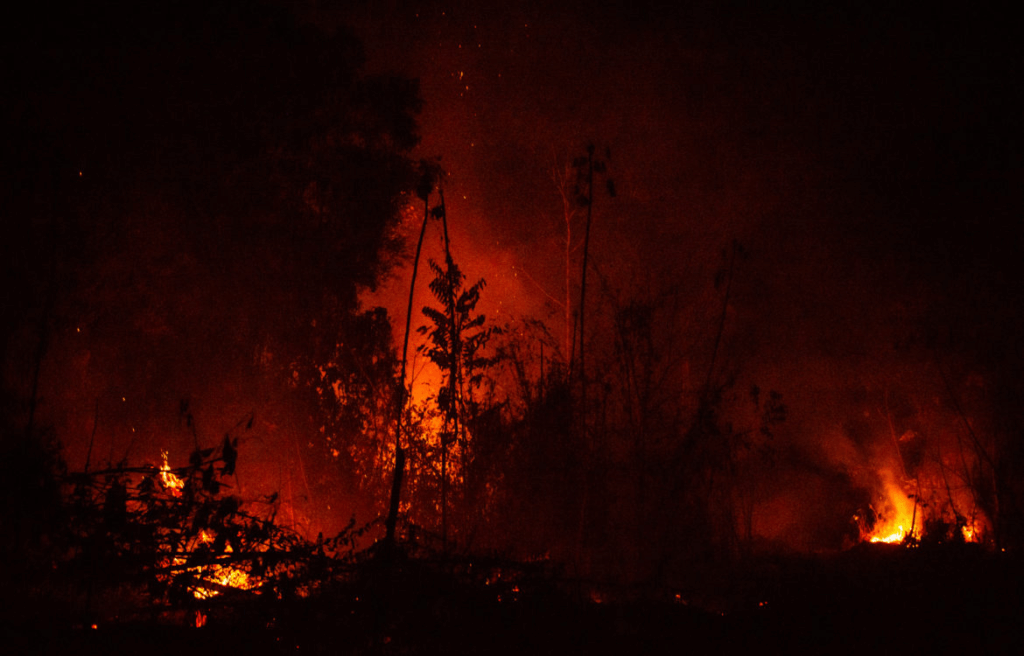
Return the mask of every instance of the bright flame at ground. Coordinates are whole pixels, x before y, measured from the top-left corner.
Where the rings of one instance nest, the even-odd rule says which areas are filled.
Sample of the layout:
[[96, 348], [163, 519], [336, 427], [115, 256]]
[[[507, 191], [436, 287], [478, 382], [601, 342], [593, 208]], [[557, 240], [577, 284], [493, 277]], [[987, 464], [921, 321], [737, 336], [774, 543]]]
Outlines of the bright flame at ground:
[[[196, 599], [205, 600], [215, 597], [223, 592], [222, 588], [233, 588], [239, 590], [253, 590], [259, 586], [259, 581], [253, 580], [247, 571], [231, 565], [214, 564], [189, 567], [186, 569], [195, 575], [200, 581], [198, 585], [190, 586], [189, 591]], [[173, 565], [178, 566], [184, 565], [187, 561], [184, 557], [178, 556], [173, 559]], [[232, 553], [229, 545], [225, 553]], [[167, 566], [169, 561], [164, 561], [163, 566]], [[201, 535], [201, 540], [205, 541]]]
[[[875, 511], [874, 524], [869, 526], [861, 526], [861, 540], [876, 543], [900, 544], [909, 538], [920, 541], [925, 535], [925, 529], [931, 521], [931, 527], [927, 529], [937, 534], [928, 536], [936, 541], [959, 540], [968, 543], [978, 543], [984, 540], [985, 520], [975, 509], [967, 517], [956, 511], [952, 493], [947, 491], [950, 497], [949, 506], [945, 507], [935, 503], [917, 504], [899, 483], [897, 478], [887, 471], [882, 471], [884, 492], [871, 508]], [[962, 502], [959, 507], [968, 507], [967, 502]], [[859, 514], [855, 519], [861, 521]]]
[[877, 511], [877, 520], [870, 533], [866, 539], [874, 543], [899, 543], [904, 541], [909, 535], [915, 538], [920, 538], [922, 521], [914, 500], [910, 498], [896, 482], [891, 475], [886, 474], [884, 487], [886, 497]]
[[904, 527], [901, 525], [897, 527], [895, 532], [887, 535], [871, 537], [869, 542], [876, 543], [901, 543], [906, 537], [907, 533]]
[[[198, 574], [202, 580], [211, 583], [227, 588], [234, 588], [240, 590], [250, 590], [258, 587], [258, 582], [251, 580], [248, 572], [230, 565], [222, 565], [214, 563], [208, 566], [199, 566], [188, 569]], [[197, 586], [190, 591], [196, 599], [209, 599], [220, 594], [222, 590], [212, 587]], [[213, 537], [208, 531], [204, 530], [200, 532], [200, 540], [207, 543], [212, 542]], [[229, 554], [234, 551], [228, 544], [224, 553]]]
[[[188, 571], [193, 573], [203, 582], [214, 585], [208, 587], [201, 584], [191, 587], [190, 591], [196, 599], [210, 599], [222, 593], [221, 587], [242, 590], [250, 590], [258, 587], [259, 582], [251, 580], [248, 572], [233, 566], [213, 563], [209, 565], [189, 567]], [[172, 471], [168, 463], [168, 451], [161, 450], [162, 462], [158, 474], [163, 487], [176, 497], [180, 497], [186, 483]], [[197, 537], [199, 543], [210, 545], [215, 541], [215, 535], [209, 529], [202, 529]], [[175, 557], [173, 565], [183, 565], [187, 561], [181, 557]], [[233, 551], [231, 545], [226, 545], [225, 554], [229, 554]]]
[[[223, 566], [215, 564], [205, 568], [201, 566], [193, 569], [200, 573], [203, 580], [220, 586], [244, 590], [250, 590], [258, 586], [251, 581], [248, 573], [244, 571], [231, 566]], [[193, 596], [198, 599], [209, 599], [221, 593], [220, 589], [197, 586], [192, 591]]]

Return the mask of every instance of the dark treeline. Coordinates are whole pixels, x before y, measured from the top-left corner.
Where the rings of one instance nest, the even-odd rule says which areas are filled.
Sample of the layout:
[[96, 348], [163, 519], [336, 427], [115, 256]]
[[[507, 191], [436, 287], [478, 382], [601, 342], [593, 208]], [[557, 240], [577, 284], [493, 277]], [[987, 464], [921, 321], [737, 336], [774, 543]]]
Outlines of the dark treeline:
[[[281, 9], [262, 4], [178, 3], [130, 8], [96, 5], [29, 23], [8, 45], [12, 66], [4, 118], [10, 134], [4, 156], [4, 383], [16, 424], [27, 425], [31, 408], [47, 409], [50, 423], [79, 434], [60, 436], [78, 463], [84, 462], [88, 433], [96, 422], [97, 453], [119, 460], [132, 447], [140, 457], [153, 458], [156, 446], [138, 433], [167, 432], [183, 399], [215, 419], [202, 427], [216, 432], [259, 406], [263, 426], [305, 421], [309, 429], [318, 399], [307, 394], [341, 342], [369, 368], [375, 356], [390, 357], [389, 331], [372, 328], [381, 319], [358, 313], [356, 289], [376, 284], [400, 254], [395, 233], [403, 192], [413, 183], [413, 167], [406, 155], [417, 141], [414, 117], [419, 105], [415, 80], [360, 75], [361, 47], [351, 36], [303, 27]], [[73, 412], [76, 399], [89, 411]]]
[[[3, 46], [10, 65], [5, 82], [3, 179], [3, 426], [4, 570], [22, 583], [73, 553], [60, 539], [64, 472], [107, 471], [157, 464], [160, 451], [170, 451], [174, 465], [246, 422], [255, 432], [240, 449], [261, 455], [268, 470], [232, 481], [232, 495], [253, 497], [281, 480], [275, 449], [293, 453], [327, 423], [359, 423], [340, 397], [325, 409], [318, 388], [331, 361], [361, 377], [376, 366], [391, 375], [390, 327], [380, 311], [361, 312], [356, 290], [376, 284], [401, 254], [395, 232], [404, 193], [416, 180], [408, 152], [417, 142], [414, 117], [420, 105], [415, 80], [362, 74], [359, 42], [344, 32], [329, 34], [299, 25], [288, 12], [267, 4], [229, 3], [155, 3], [131, 8], [97, 5], [25, 21]], [[296, 483], [310, 496], [327, 466], [313, 462]], [[110, 496], [99, 492], [97, 503], [109, 506]], [[25, 586], [9, 586], [16, 598]], [[289, 523], [302, 521], [293, 508]]]

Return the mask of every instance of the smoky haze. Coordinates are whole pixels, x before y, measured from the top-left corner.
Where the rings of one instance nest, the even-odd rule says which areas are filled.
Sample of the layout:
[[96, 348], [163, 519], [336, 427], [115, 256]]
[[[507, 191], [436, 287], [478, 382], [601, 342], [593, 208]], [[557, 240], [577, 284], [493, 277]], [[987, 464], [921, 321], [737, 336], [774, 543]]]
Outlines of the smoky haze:
[[[653, 326], [651, 368], [663, 384], [651, 398], [682, 428], [711, 381], [723, 388], [722, 410], [741, 432], [758, 430], [750, 389], [780, 392], [787, 418], [771, 429], [770, 457], [750, 457], [745, 516], [756, 539], [802, 549], [838, 548], [858, 536], [851, 517], [889, 502], [887, 484], [938, 477], [935, 462], [963, 447], [965, 422], [997, 442], [1023, 380], [1020, 368], [1020, 57], [1002, 21], [989, 15], [923, 15], [820, 9], [799, 16], [706, 6], [671, 10], [640, 2], [601, 7], [512, 2], [496, 10], [463, 5], [386, 3], [287, 10], [305, 26], [308, 44], [335, 35], [331, 61], [359, 61], [344, 24], [362, 41], [366, 74], [393, 72], [417, 81], [422, 104], [413, 159], [440, 157], [453, 254], [470, 283], [485, 278], [479, 309], [530, 355], [527, 377], [538, 377], [541, 340], [550, 369], [573, 350], [578, 301], [585, 211], [575, 208], [566, 276], [566, 208], [558, 180], [572, 193], [572, 163], [592, 143], [608, 171], [595, 184], [587, 305], [588, 367], [620, 385], [617, 332], [625, 308], [645, 308]], [[70, 88], [52, 87], [34, 66], [27, 66], [10, 119], [24, 135], [13, 162], [36, 187], [5, 190], [23, 216], [6, 245], [12, 268], [4, 286], [18, 292], [6, 336], [8, 382], [27, 398], [40, 322], [54, 320], [39, 375], [39, 421], [52, 424], [73, 468], [129, 457], [155, 461], [163, 449], [183, 461], [195, 443], [244, 431], [236, 484], [249, 498], [281, 490], [294, 523], [313, 535], [382, 513], [322, 440], [323, 427], [302, 388], [259, 376], [325, 354], [309, 371], [331, 362], [330, 331], [315, 323], [326, 307], [385, 306], [400, 345], [413, 250], [423, 209], [407, 190], [413, 174], [380, 155], [336, 172], [338, 189], [355, 176], [386, 199], [360, 197], [358, 181], [342, 190], [361, 199], [339, 213], [383, 205], [401, 219], [380, 219], [381, 234], [349, 230], [335, 252], [316, 249], [318, 233], [295, 235], [288, 211], [312, 217], [336, 197], [294, 194], [291, 166], [305, 150], [278, 168], [265, 149], [252, 166], [246, 143], [280, 112], [306, 115], [288, 100], [323, 82], [320, 65], [345, 82], [354, 71], [295, 55], [296, 78], [274, 67], [274, 56], [304, 51], [298, 44], [235, 40], [232, 22], [203, 35], [234, 58], [213, 77], [195, 73], [209, 62], [183, 41], [150, 57], [171, 72], [136, 70], [124, 63], [146, 49], [144, 33], [112, 52], [87, 35], [58, 34], [51, 43], [71, 43], [44, 72]], [[82, 234], [63, 235], [54, 269], [19, 252], [25, 242], [47, 257], [48, 218], [71, 208]], [[263, 89], [245, 73], [254, 55], [294, 88]], [[435, 395], [439, 374], [418, 357], [416, 400]], [[171, 81], [180, 97], [200, 103], [167, 108], [151, 81]], [[88, 82], [62, 70], [76, 46], [87, 52]], [[443, 259], [440, 232], [430, 223], [423, 258]], [[413, 114], [412, 86], [381, 93]], [[433, 302], [423, 283], [414, 301], [413, 328], [427, 323], [418, 309]], [[387, 127], [394, 144], [412, 148], [412, 126]], [[640, 549], [629, 534], [608, 539], [610, 553]], [[608, 401], [609, 421], [633, 421], [627, 404]], [[214, 126], [201, 117], [209, 97], [219, 104]], [[64, 97], [85, 98], [85, 113], [59, 106]], [[226, 133], [209, 162], [203, 141]], [[516, 384], [503, 377], [498, 391], [514, 397]], [[223, 97], [237, 74], [249, 85]], [[364, 171], [393, 175], [381, 188]], [[541, 537], [526, 541], [534, 554], [546, 552]], [[553, 512], [538, 536], [562, 519]], [[664, 529], [665, 550], [677, 535]]]
[[[839, 545], [857, 508], [876, 504], [886, 472], [912, 477], [901, 462], [899, 436], [930, 434], [930, 454], [955, 451], [957, 391], [946, 377], [985, 385], [1020, 384], [1015, 357], [1001, 363], [996, 353], [1013, 345], [1020, 314], [1019, 225], [1020, 132], [1012, 113], [1020, 108], [1019, 57], [995, 16], [969, 12], [952, 14], [841, 7], [790, 13], [697, 6], [670, 9], [645, 3], [544, 5], [512, 2], [495, 11], [457, 4], [384, 9], [372, 4], [342, 13], [367, 42], [370, 64], [420, 76], [425, 103], [420, 154], [442, 156], [456, 249], [470, 274], [487, 278], [486, 309], [490, 315], [540, 317], [554, 335], [565, 329], [565, 219], [554, 173], [591, 142], [610, 151], [608, 170], [619, 194], [595, 199], [592, 263], [601, 280], [590, 306], [598, 316], [631, 297], [660, 302], [677, 333], [683, 396], [698, 389], [710, 354], [721, 296], [711, 286], [733, 238], [750, 254], [738, 265], [725, 323], [722, 374], [782, 392], [791, 412], [777, 439], [781, 456], [762, 489], [767, 496], [754, 526], [763, 536], [808, 548]], [[400, 300], [408, 280], [406, 272], [390, 288]], [[978, 407], [970, 419], [982, 423], [990, 408]], [[384, 300], [398, 317], [402, 303]], [[313, 18], [330, 24], [330, 11]]]

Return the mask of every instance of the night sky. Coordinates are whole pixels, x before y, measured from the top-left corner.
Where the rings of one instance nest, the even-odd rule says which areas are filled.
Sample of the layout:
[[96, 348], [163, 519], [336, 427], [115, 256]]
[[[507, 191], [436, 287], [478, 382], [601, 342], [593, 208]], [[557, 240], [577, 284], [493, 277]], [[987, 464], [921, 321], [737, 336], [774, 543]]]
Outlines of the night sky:
[[[552, 348], [564, 346], [565, 218], [555, 175], [593, 142], [618, 193], [594, 195], [588, 322], [596, 352], [610, 354], [610, 316], [630, 298], [655, 303], [683, 396], [702, 384], [723, 303], [723, 288], [713, 285], [736, 241], [744, 254], [734, 266], [716, 375], [782, 393], [790, 415], [776, 435], [780, 466], [766, 474], [758, 532], [803, 547], [834, 543], [862, 493], [880, 490], [880, 469], [893, 466], [890, 435], [941, 434], [957, 420], [949, 399], [954, 389], [979, 425], [994, 425], [1000, 397], [1024, 388], [1019, 331], [1022, 317], [1022, 60], [1014, 24], [1005, 16], [968, 6], [942, 12], [817, 4], [802, 11], [755, 9], [723, 3], [554, 3], [512, 1], [495, 8], [475, 3], [421, 2], [311, 3], [286, 8], [298, 21], [328, 34], [345, 24], [363, 43], [366, 73], [394, 72], [418, 80], [422, 101], [414, 159], [440, 157], [454, 256], [469, 279], [488, 281], [479, 308], [500, 325], [538, 319], [553, 336]], [[233, 378], [239, 356], [216, 340], [242, 340], [251, 326], [224, 327], [220, 298], [229, 297], [254, 316], [268, 299], [251, 286], [238, 249], [202, 276], [174, 278], [164, 299], [172, 326], [199, 326], [183, 337], [196, 347], [132, 346], [169, 362], [166, 378], [141, 365], [104, 317], [135, 301], [83, 285], [93, 302], [58, 307], [70, 319], [55, 332], [41, 382], [55, 425], [65, 432], [71, 462], [81, 462], [98, 407], [106, 408], [98, 433], [104, 456], [132, 449], [150, 459], [159, 445], [132, 442], [130, 431], [174, 429], [179, 397], [188, 395], [213, 435], [249, 412], [272, 418], [239, 462], [274, 463], [275, 471], [257, 476], [265, 486], [298, 486], [294, 456], [307, 439], [280, 427], [293, 413], [267, 391]], [[129, 143], [109, 142], [102, 154], [91, 140], [89, 123], [28, 116], [35, 108], [59, 102], [61, 90], [45, 89], [10, 112], [8, 130], [24, 132], [26, 122], [51, 135], [46, 151], [28, 158], [62, 174], [149, 161]], [[207, 226], [195, 241], [176, 220], [137, 220], [136, 233], [109, 235], [128, 261], [150, 259], [176, 272], [175, 254], [196, 248], [239, 249], [231, 227]], [[376, 290], [362, 289], [362, 304], [387, 306], [397, 338], [405, 316], [407, 265]], [[66, 32], [98, 59], [131, 60], [136, 42], [114, 50], [56, 17], [57, 30], [41, 47], [52, 48]], [[159, 217], [168, 205], [149, 182], [108, 203], [112, 212], [129, 205]], [[160, 93], [121, 87], [113, 75], [102, 107], [123, 107], [125, 117]], [[32, 78], [37, 51], [23, 38], [13, 46], [25, 79]], [[27, 341], [11, 338], [7, 345], [10, 371], [25, 371]], [[125, 388], [151, 401], [134, 411], [112, 409]], [[77, 311], [93, 321], [90, 344], [73, 342]], [[401, 225], [407, 258], [420, 224], [416, 210]], [[582, 217], [573, 224], [573, 275], [578, 277]], [[348, 498], [336, 521], [372, 510]], [[424, 257], [440, 258], [440, 233], [430, 230]], [[166, 448], [187, 449], [190, 438], [178, 431]], [[97, 277], [131, 279], [132, 264]], [[90, 148], [62, 150], [65, 134]], [[158, 336], [163, 328], [135, 323], [139, 332]], [[434, 380], [420, 361], [421, 384]], [[332, 502], [314, 498], [315, 515]], [[9, 162], [24, 168], [20, 150]]]
[[[898, 305], [1012, 305], [1017, 293], [1016, 256], [1021, 241], [1014, 214], [1019, 205], [1019, 55], [1003, 20], [983, 13], [874, 12], [866, 8], [825, 8], [793, 13], [704, 6], [671, 8], [637, 2], [602, 7], [505, 3], [501, 10], [441, 5], [384, 8], [374, 4], [340, 13], [366, 42], [370, 65], [419, 76], [424, 100], [421, 154], [442, 156], [457, 239], [510, 311], [543, 316], [541, 288], [557, 296], [562, 230], [561, 203], [550, 172], [560, 160], [579, 154], [587, 140], [610, 149], [609, 173], [621, 193], [595, 210], [595, 266], [606, 267], [619, 286], [685, 283], [712, 273], [729, 241], [737, 238], [752, 255], [738, 279], [745, 302], [736, 304], [776, 353], [818, 345], [837, 354], [859, 354]], [[322, 11], [317, 19], [327, 25], [332, 12]]]

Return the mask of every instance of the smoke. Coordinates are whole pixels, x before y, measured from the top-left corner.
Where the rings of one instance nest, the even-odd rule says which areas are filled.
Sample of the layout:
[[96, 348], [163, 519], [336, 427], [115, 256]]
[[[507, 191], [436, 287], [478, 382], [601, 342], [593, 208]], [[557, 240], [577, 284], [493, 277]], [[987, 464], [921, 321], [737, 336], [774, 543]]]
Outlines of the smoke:
[[[701, 371], [718, 297], [710, 287], [727, 245], [736, 238], [750, 255], [736, 266], [723, 349], [724, 366], [740, 373], [743, 382], [781, 391], [791, 412], [777, 439], [780, 456], [754, 518], [758, 533], [805, 548], [839, 545], [851, 530], [851, 517], [883, 502], [922, 476], [937, 491], [963, 433], [940, 367], [956, 368], [955, 383], [993, 374], [984, 344], [1006, 342], [998, 317], [1019, 303], [1020, 277], [1008, 263], [1021, 238], [993, 217], [1021, 204], [1008, 179], [1008, 142], [1019, 143], [1019, 132], [999, 99], [1020, 98], [1004, 57], [1010, 41], [982, 15], [916, 17], [908, 22], [862, 10], [822, 10], [801, 17], [696, 7], [667, 13], [644, 6], [542, 8], [524, 1], [492, 13], [467, 7], [395, 8], [380, 16], [366, 8], [348, 16], [367, 38], [370, 64], [420, 75], [425, 99], [421, 153], [443, 157], [455, 252], [469, 275], [489, 281], [481, 306], [490, 317], [534, 316], [559, 335], [563, 325], [565, 221], [551, 171], [590, 142], [609, 149], [608, 170], [619, 194], [595, 200], [592, 263], [602, 283], [593, 306], [598, 315], [618, 299], [674, 293], [680, 331], [694, 346], [686, 365]], [[399, 317], [403, 305], [378, 296]], [[407, 289], [403, 274], [395, 289]]]
[[[510, 2], [497, 9], [370, 3], [339, 10], [314, 9], [306, 18], [323, 30], [348, 22], [364, 40], [369, 69], [418, 76], [423, 99], [418, 157], [440, 156], [454, 257], [470, 282], [487, 280], [479, 308], [493, 324], [539, 319], [560, 345], [568, 321], [563, 298], [578, 298], [581, 215], [571, 223], [570, 276], [566, 279], [566, 218], [556, 176], [592, 142], [617, 190], [614, 199], [599, 186], [593, 204], [588, 331], [611, 354], [615, 310], [631, 299], [665, 304], [679, 359], [674, 375], [690, 394], [704, 382], [718, 319], [724, 309], [725, 327], [716, 373], [782, 393], [790, 413], [775, 435], [776, 463], [760, 470], [753, 525], [760, 537], [808, 549], [841, 545], [854, 515], [875, 504], [894, 486], [926, 479], [935, 508], [945, 495], [964, 513], [985, 503], [965, 491], [974, 446], [965, 424], [980, 433], [994, 425], [986, 395], [1020, 373], [1000, 360], [1006, 349], [1019, 351], [1021, 231], [1015, 229], [1020, 199], [1018, 106], [1021, 94], [1011, 42], [983, 16], [898, 17], [827, 9], [801, 17], [700, 7], [659, 12], [641, 2], [603, 8]], [[325, 463], [304, 456], [312, 426], [307, 414], [245, 374], [254, 357], [281, 367], [275, 345], [251, 343], [252, 328], [218, 299], [251, 309], [270, 302], [244, 281], [260, 280], [258, 263], [187, 259], [191, 237], [154, 200], [132, 208], [138, 212], [111, 248], [131, 254], [98, 273], [91, 308], [65, 308], [62, 315], [85, 320], [61, 326], [41, 376], [51, 418], [61, 433], [79, 437], [67, 443], [72, 463], [155, 459], [163, 448], [184, 459], [197, 439], [214, 441], [256, 417], [244, 434], [239, 463], [239, 489], [258, 494], [277, 489], [308, 500], [308, 526], [376, 513], [324, 474]], [[411, 271], [406, 265], [360, 302], [387, 307], [400, 344]], [[743, 246], [727, 306], [714, 283], [734, 239]], [[417, 400], [434, 391], [439, 374], [419, 357], [410, 368]], [[422, 261], [443, 259], [437, 224], [429, 227]], [[411, 245], [423, 209], [413, 205], [399, 229]], [[414, 300], [413, 329], [425, 322], [418, 309], [433, 302], [422, 283]]]

